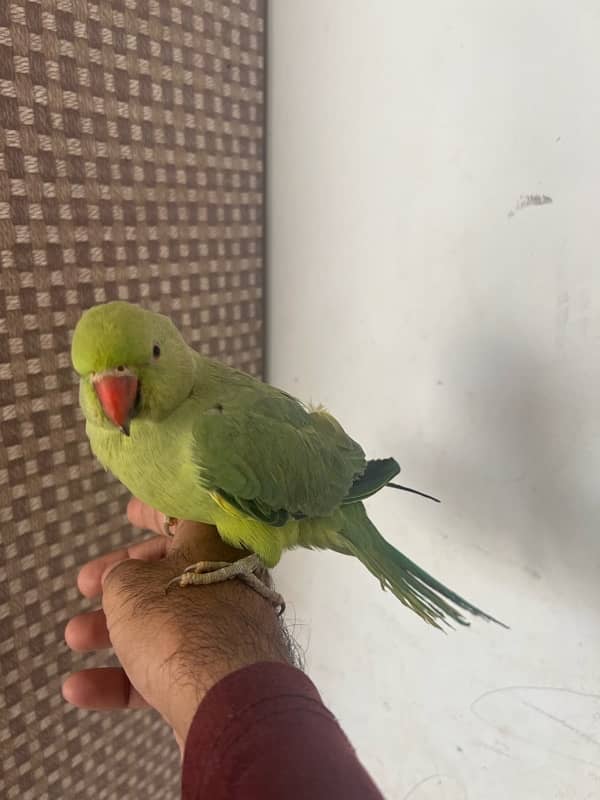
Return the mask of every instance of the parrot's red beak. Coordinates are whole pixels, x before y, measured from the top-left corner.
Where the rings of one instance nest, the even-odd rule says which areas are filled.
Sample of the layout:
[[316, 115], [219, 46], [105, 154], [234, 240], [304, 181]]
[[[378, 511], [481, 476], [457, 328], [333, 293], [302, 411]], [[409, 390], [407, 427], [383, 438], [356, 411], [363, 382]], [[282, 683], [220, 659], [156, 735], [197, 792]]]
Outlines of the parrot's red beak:
[[125, 435], [129, 436], [129, 427], [137, 397], [138, 387], [138, 379], [133, 375], [129, 373], [121, 375], [111, 373], [98, 376], [93, 383], [106, 417], [122, 431]]

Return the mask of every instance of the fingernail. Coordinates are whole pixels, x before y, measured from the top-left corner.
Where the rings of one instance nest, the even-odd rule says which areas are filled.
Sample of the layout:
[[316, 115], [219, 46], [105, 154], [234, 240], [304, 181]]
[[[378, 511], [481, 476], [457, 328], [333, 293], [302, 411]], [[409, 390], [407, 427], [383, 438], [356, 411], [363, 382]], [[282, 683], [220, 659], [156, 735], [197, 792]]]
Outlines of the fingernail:
[[61, 693], [65, 701], [73, 705], [73, 696], [70, 687], [70, 678], [72, 677], [70, 674], [61, 686]]

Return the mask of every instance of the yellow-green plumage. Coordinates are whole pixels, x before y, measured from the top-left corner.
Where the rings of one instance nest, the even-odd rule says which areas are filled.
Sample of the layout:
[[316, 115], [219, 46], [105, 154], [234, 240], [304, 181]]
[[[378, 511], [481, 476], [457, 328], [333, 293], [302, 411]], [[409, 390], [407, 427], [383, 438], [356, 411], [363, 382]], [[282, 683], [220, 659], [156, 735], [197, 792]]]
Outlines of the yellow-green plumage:
[[[284, 550], [297, 546], [328, 549], [355, 556], [398, 598], [432, 625], [447, 619], [468, 624], [454, 605], [475, 615], [493, 619], [433, 579], [384, 540], [368, 518], [361, 500], [386, 485], [400, 469], [393, 459], [367, 462], [361, 447], [348, 436], [334, 418], [322, 409], [311, 410], [290, 395], [191, 350], [168, 318], [120, 301], [96, 307], [83, 314], [75, 331], [72, 348], [73, 364], [80, 376], [80, 401], [87, 421], [86, 429], [94, 455], [137, 497], [169, 516], [214, 524], [225, 542], [256, 552], [268, 567], [275, 566]], [[92, 382], [97, 375], [125, 368], [139, 380], [139, 394], [128, 437], [106, 417]], [[153, 357], [153, 349], [159, 346], [160, 357]]]

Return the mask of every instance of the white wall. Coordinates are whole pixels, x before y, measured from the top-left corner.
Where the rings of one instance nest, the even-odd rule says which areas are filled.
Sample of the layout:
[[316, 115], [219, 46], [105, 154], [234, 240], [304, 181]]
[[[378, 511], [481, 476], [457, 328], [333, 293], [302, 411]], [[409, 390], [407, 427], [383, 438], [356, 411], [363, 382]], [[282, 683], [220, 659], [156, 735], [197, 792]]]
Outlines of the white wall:
[[[303, 398], [323, 401], [373, 456], [395, 455], [403, 466], [403, 481], [443, 496], [442, 506], [388, 490], [368, 504], [373, 518], [388, 538], [443, 580], [512, 626], [510, 632], [482, 623], [446, 636], [429, 629], [380, 588], [361, 566], [334, 554], [287, 554], [276, 575], [289, 603], [297, 637], [307, 647], [308, 669], [388, 798], [506, 800], [600, 798], [600, 196], [600, 6], [596, 0], [507, 0], [503, 3], [381, 0], [275, 0], [270, 4], [269, 101], [269, 380]], [[548, 194], [553, 203], [511, 212], [525, 194]]]

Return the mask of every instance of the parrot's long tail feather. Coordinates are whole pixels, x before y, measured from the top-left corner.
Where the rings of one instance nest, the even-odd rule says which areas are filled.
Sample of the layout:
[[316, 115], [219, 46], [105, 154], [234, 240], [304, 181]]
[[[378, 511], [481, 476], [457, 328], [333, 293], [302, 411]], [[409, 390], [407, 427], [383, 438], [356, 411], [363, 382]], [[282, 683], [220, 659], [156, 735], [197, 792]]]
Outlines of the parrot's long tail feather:
[[413, 610], [425, 621], [437, 628], [442, 629], [440, 622], [452, 627], [452, 622], [462, 625], [471, 624], [458, 609], [498, 624], [506, 628], [506, 625], [470, 603], [434, 578], [387, 542], [369, 519], [361, 503], [343, 509], [347, 524], [340, 533], [344, 540], [348, 552], [357, 557], [380, 582], [382, 588], [390, 591], [406, 606]]
[[391, 482], [387, 482], [386, 486], [411, 493], [434, 501], [435, 502], [440, 503], [441, 501], [437, 498], [433, 496], [415, 489], [402, 485]]

